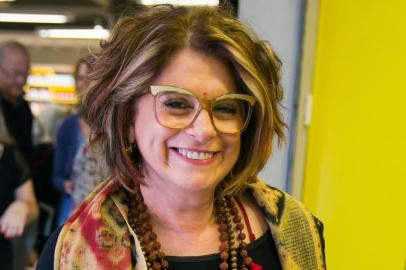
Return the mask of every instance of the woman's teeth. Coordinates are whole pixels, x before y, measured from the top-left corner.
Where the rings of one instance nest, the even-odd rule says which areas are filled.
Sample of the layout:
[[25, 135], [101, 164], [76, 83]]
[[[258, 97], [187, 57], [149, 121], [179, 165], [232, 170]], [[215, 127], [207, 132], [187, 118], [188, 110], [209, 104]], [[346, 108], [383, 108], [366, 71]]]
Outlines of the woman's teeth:
[[191, 159], [200, 160], [206, 160], [212, 158], [213, 154], [213, 152], [200, 152], [192, 151], [181, 148], [177, 148], [178, 153], [183, 156]]

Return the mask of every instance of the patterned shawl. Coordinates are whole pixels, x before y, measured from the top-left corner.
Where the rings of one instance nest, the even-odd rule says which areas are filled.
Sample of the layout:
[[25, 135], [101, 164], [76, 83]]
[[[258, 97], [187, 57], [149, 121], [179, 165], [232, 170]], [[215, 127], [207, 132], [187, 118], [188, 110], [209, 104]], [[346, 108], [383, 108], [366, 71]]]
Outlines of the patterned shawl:
[[[112, 181], [106, 181], [97, 188], [71, 216], [61, 230], [55, 250], [54, 269], [59, 270], [97, 269], [102, 270], [118, 269], [123, 270], [146, 270], [147, 266], [138, 239], [128, 223], [127, 216], [128, 209], [126, 192]], [[319, 270], [326, 269], [324, 250], [323, 225], [300, 203], [287, 194], [267, 185], [258, 179], [255, 183], [248, 184], [247, 189], [251, 191], [258, 204], [263, 210], [277, 248], [280, 261], [284, 270]]]

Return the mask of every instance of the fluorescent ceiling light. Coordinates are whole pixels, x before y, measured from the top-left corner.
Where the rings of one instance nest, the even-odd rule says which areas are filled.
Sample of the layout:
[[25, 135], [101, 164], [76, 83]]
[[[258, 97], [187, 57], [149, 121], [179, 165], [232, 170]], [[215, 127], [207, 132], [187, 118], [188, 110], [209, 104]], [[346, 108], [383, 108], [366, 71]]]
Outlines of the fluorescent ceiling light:
[[16, 0], [0, 0], [0, 2], [14, 2]]
[[64, 15], [50, 14], [38, 14], [18, 13], [0, 13], [0, 22], [6, 22], [27, 23], [49, 23], [62, 24], [67, 22], [68, 21], [68, 17]]
[[141, 0], [141, 4], [148, 5], [166, 4], [181, 5], [188, 5], [186, 6], [195, 5], [204, 5], [215, 6], [219, 5], [219, 0]]
[[110, 35], [109, 31], [105, 29], [100, 26], [95, 26], [92, 30], [91, 28], [87, 29], [41, 29], [37, 30], [37, 32], [41, 38], [55, 38], [78, 39], [107, 39]]

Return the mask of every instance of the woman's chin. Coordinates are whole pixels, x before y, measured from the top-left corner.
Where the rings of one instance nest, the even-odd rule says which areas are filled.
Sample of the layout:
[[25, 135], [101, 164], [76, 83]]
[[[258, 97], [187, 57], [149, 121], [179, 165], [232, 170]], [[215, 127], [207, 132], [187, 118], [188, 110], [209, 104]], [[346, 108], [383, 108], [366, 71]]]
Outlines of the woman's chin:
[[177, 181], [176, 184], [179, 188], [189, 192], [196, 192], [211, 191], [215, 189], [217, 185], [220, 181], [216, 179], [210, 179], [210, 177], [205, 176], [207, 177], [190, 177], [186, 179], [188, 181], [183, 181], [181, 182]]

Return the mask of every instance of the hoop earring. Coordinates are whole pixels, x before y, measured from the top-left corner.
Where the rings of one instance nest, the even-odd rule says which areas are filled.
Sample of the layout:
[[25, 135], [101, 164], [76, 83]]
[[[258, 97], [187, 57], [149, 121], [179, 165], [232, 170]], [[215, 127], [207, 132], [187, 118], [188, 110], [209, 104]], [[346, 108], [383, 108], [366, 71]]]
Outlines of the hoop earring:
[[132, 154], [135, 148], [136, 148], [136, 144], [135, 143], [131, 143], [125, 150], [127, 154]]
[[141, 155], [139, 151], [136, 143], [131, 143], [125, 150], [126, 152], [130, 157], [133, 163], [136, 164], [138, 171], [140, 172], [140, 176], [144, 176], [142, 174], [143, 166], [142, 159]]

